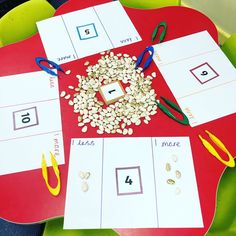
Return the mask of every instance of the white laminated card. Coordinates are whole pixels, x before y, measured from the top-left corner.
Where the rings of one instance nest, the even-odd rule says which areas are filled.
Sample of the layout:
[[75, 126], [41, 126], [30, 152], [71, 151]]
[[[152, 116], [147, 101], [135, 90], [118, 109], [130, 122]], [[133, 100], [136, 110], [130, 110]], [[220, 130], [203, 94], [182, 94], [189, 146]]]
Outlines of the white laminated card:
[[141, 38], [124, 9], [119, 1], [111, 2], [95, 6], [72, 12], [41, 21], [36, 23], [48, 58], [49, 59], [59, 64], [71, 61], [101, 52], [106, 50], [123, 46], [137, 42], [141, 40]]
[[150, 137], [148, 138], [90, 138], [72, 139], [71, 145], [65, 211], [64, 224], [64, 229], [120, 228], [134, 228], [161, 227], [175, 228], [202, 227], [203, 225], [200, 205], [196, 180], [190, 144], [188, 137]]
[[50, 151], [55, 154], [58, 164], [64, 164], [64, 154], [60, 106], [58, 84], [58, 78], [50, 75], [42, 71], [34, 72], [15, 75], [2, 77], [0, 79], [0, 166], [0, 175], [13, 173], [41, 168], [42, 154], [44, 152], [48, 167], [51, 166]]
[[154, 60], [159, 69], [181, 108], [188, 117], [192, 127], [235, 113], [236, 109], [236, 70], [206, 30], [201, 32], [190, 35], [166, 42], [154, 46], [155, 51], [154, 56]]

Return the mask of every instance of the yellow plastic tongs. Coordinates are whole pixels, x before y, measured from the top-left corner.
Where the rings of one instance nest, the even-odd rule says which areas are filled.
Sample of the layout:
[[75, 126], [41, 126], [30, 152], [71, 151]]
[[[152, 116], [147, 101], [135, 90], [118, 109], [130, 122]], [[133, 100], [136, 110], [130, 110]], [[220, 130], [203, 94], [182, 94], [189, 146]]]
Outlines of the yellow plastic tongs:
[[199, 137], [203, 144], [206, 149], [215, 157], [221, 162], [227, 166], [230, 167], [235, 167], [235, 162], [234, 158], [222, 142], [221, 140], [207, 130], [205, 130], [209, 137], [216, 145], [218, 147], [224, 152], [228, 155], [229, 159], [228, 161], [223, 160], [223, 159], [218, 153], [212, 145], [205, 139], [204, 139], [200, 134]]
[[47, 187], [50, 192], [53, 196], [57, 196], [60, 192], [61, 186], [60, 173], [57, 162], [55, 156], [51, 151], [50, 153], [52, 166], [57, 179], [57, 186], [53, 188], [54, 187], [51, 187], [49, 183], [48, 176], [47, 166], [44, 154], [43, 152], [42, 156], [42, 174], [45, 181]]

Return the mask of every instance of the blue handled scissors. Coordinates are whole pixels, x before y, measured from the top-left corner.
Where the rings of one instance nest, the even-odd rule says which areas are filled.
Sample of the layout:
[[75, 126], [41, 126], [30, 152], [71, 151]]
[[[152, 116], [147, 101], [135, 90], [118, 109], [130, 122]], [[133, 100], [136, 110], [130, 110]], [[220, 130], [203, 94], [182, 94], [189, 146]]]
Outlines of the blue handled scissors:
[[49, 68], [44, 65], [41, 64], [41, 62], [45, 62], [52, 66], [56, 69], [64, 73], [65, 73], [63, 69], [56, 63], [45, 58], [41, 57], [36, 57], [35, 60], [37, 65], [44, 71], [49, 74], [54, 76], [58, 76], [58, 74], [53, 71], [53, 70]]
[[[144, 63], [144, 66], [142, 72], [144, 72], [150, 65], [152, 61], [154, 53], [154, 48], [151, 46], [149, 46], [144, 49], [144, 50], [138, 57], [136, 63], [136, 69], [138, 68], [141, 63], [146, 52], [150, 52], [150, 55]], [[157, 36], [157, 34], [160, 28], [162, 27], [164, 28], [159, 37], [158, 43], [161, 43], [164, 39], [166, 35], [167, 27], [167, 26], [166, 22], [162, 21], [164, 22], [160, 22], [154, 30], [152, 34], [152, 42], [154, 41]]]

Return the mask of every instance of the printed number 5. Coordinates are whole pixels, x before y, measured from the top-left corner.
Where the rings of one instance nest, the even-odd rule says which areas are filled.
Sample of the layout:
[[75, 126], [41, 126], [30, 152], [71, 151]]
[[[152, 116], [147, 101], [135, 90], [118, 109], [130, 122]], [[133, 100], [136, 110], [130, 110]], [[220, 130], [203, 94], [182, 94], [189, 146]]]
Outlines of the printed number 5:
[[125, 182], [125, 183], [129, 183], [127, 184], [132, 185], [133, 182], [132, 179], [129, 178], [129, 176], [127, 176]]

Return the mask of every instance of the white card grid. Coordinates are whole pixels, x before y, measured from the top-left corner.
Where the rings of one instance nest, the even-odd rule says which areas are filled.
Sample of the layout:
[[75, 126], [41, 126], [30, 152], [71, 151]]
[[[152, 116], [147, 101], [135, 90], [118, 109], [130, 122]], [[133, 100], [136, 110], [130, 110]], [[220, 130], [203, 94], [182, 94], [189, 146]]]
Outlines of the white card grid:
[[48, 59], [52, 60], [59, 64], [64, 63], [95, 54], [102, 51], [123, 46], [140, 41], [141, 38], [119, 1], [111, 2], [80, 10], [54, 17], [36, 23], [40, 34], [41, 39], [45, 49]]
[[[119, 228], [144, 228], [155, 227], [162, 228], [164, 227], [173, 228], [203, 227], [202, 217], [190, 144], [188, 137], [155, 137], [151, 138], [106, 138], [72, 139], [71, 144], [69, 168], [65, 209], [64, 226], [65, 229]], [[79, 171], [89, 171], [91, 174], [89, 180], [89, 189], [86, 193], [81, 190], [81, 182], [79, 176]], [[174, 178], [174, 172], [177, 168], [182, 174], [181, 178], [177, 180], [175, 185], [171, 185], [167, 184], [167, 178]], [[172, 172], [167, 172], [165, 168], [167, 162], [171, 163], [172, 167]], [[177, 162], [171, 161], [174, 153], [178, 158]], [[176, 194], [176, 187], [181, 188], [181, 193]]]
[[235, 91], [236, 87], [236, 73], [235, 69], [211, 37], [207, 31], [201, 32], [184, 37], [159, 44], [154, 46], [155, 50], [154, 60], [167, 83], [174, 95], [181, 108], [189, 118], [190, 124], [193, 127], [219, 118], [230, 114], [234, 114], [236, 110], [236, 95]]
[[0, 160], [0, 175], [13, 173], [41, 168], [41, 163], [42, 153], [44, 152], [48, 166], [51, 166], [49, 151], [55, 153], [58, 164], [64, 164], [64, 154], [62, 134], [60, 106], [57, 77], [50, 76], [44, 72], [41, 71], [2, 77], [0, 79], [0, 121], [1, 125], [0, 140], [0, 154], [2, 158]]

